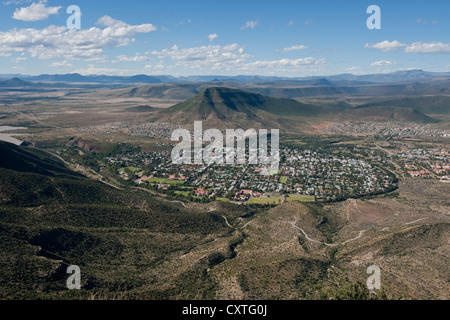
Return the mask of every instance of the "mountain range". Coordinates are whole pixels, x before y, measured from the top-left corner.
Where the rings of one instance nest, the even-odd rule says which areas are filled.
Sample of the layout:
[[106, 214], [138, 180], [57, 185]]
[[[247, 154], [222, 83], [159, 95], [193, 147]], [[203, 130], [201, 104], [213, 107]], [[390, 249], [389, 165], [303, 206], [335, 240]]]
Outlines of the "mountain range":
[[223, 128], [239, 126], [243, 128], [254, 127], [258, 128], [265, 127], [282, 128], [282, 131], [295, 131], [301, 127], [316, 121], [343, 119], [351, 119], [363, 121], [383, 120], [410, 121], [424, 123], [438, 122], [415, 108], [375, 105], [368, 105], [355, 108], [343, 102], [321, 102], [309, 103], [287, 98], [276, 98], [241, 90], [221, 87], [211, 87], [204, 90], [194, 97], [186, 101], [162, 110], [156, 114], [155, 120], [185, 125], [192, 125], [194, 120], [201, 120], [207, 127]]
[[32, 75], [9, 74], [0, 75], [0, 80], [6, 80], [12, 78], [19, 78], [26, 81], [37, 82], [55, 82], [78, 83], [128, 84], [144, 84], [167, 83], [194, 82], [208, 82], [217, 81], [258, 84], [270, 84], [274, 82], [283, 82], [287, 84], [304, 85], [316, 85], [320, 86], [329, 85], [349, 85], [379, 83], [386, 83], [410, 81], [419, 81], [442, 77], [450, 77], [450, 72], [429, 72], [422, 70], [408, 70], [389, 73], [361, 75], [345, 74], [326, 76], [302, 77], [285, 77], [245, 75], [231, 76], [209, 75], [211, 76], [192, 76], [176, 77], [168, 75], [145, 75], [145, 74], [130, 76], [87, 75], [85, 76], [77, 73], [65, 74], [46, 74], [31, 76]]

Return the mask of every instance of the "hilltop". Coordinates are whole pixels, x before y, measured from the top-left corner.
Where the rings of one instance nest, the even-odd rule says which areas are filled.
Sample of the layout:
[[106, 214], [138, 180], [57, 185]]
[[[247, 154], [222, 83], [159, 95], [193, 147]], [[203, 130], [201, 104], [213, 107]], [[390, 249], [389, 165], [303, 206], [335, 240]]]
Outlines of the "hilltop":
[[290, 132], [300, 131], [306, 128], [312, 123], [323, 121], [344, 121], [350, 119], [362, 121], [405, 121], [423, 123], [434, 123], [438, 121], [426, 115], [419, 110], [413, 108], [370, 105], [353, 107], [341, 101], [317, 101], [312, 102], [283, 98], [276, 98], [246, 91], [222, 87], [209, 87], [191, 99], [160, 111], [155, 119], [183, 125], [192, 125], [195, 120], [201, 120], [206, 127], [213, 127], [222, 128], [238, 126], [242, 128], [257, 127], [255, 128], [266, 127], [279, 128], [283, 131]]
[[313, 104], [303, 103], [292, 99], [280, 98], [275, 98], [240, 90], [222, 87], [211, 87], [204, 90], [193, 98], [161, 111], [158, 116], [160, 120], [168, 121], [179, 124], [192, 124], [194, 120], [203, 120], [206, 126], [214, 126], [221, 127], [241, 125], [243, 127], [255, 126], [256, 127], [275, 125], [287, 129], [286, 123], [292, 123], [292, 126], [297, 121], [315, 118], [330, 112], [330, 108], [319, 104]]

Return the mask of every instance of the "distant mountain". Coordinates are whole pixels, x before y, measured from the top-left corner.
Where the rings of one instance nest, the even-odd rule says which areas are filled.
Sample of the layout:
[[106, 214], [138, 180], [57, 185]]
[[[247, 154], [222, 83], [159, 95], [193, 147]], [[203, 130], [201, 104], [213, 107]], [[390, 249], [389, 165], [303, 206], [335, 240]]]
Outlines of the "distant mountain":
[[450, 72], [443, 73], [433, 72], [429, 72], [422, 70], [408, 70], [406, 71], [399, 71], [391, 73], [361, 75], [343, 74], [331, 76], [327, 76], [326, 79], [333, 82], [338, 81], [348, 80], [359, 81], [364, 81], [376, 83], [401, 82], [412, 81], [416, 81], [430, 79], [440, 77], [450, 77]]
[[18, 78], [11, 78], [13, 79], [2, 81], [0, 81], [0, 87], [28, 87], [33, 86], [33, 84], [32, 82], [24, 81]]
[[171, 76], [150, 76], [146, 75], [124, 76], [116, 76], [96, 75], [92, 75], [84, 76], [77, 73], [67, 74], [58, 75], [60, 74], [51, 75], [45, 74], [37, 76], [26, 76], [22, 78], [28, 81], [55, 82], [78, 83], [92, 83], [115, 84], [125, 84], [150, 83], [168, 83], [179, 82], [177, 79]]
[[141, 106], [137, 106], [128, 108], [124, 110], [124, 112], [141, 113], [153, 112], [154, 111], [159, 109], [157, 109], [147, 105], [143, 105]]
[[300, 131], [313, 122], [354, 120], [361, 121], [403, 121], [423, 123], [435, 123], [439, 121], [413, 108], [385, 106], [366, 106], [354, 107], [342, 102], [316, 102], [312, 103], [283, 98], [275, 98], [240, 90], [221, 87], [209, 87], [194, 97], [184, 102], [158, 112], [154, 120], [163, 121], [190, 126], [196, 120], [203, 120], [204, 127], [225, 128], [258, 128], [262, 127], [278, 128], [282, 131], [291, 132]]
[[188, 84], [180, 83], [178, 84], [160, 84], [146, 85], [142, 86], [123, 89], [114, 90], [109, 92], [110, 95], [121, 98], [126, 97], [135, 98], [133, 97], [150, 98], [160, 99], [179, 100], [186, 100], [193, 97], [199, 93], [200, 91], [204, 89], [204, 83], [190, 83]]
[[145, 84], [168, 83], [203, 82], [212, 82], [216, 81], [225, 82], [232, 82], [240, 84], [278, 84], [302, 86], [348, 86], [363, 85], [375, 83], [388, 83], [399, 82], [422, 81], [441, 77], [450, 78], [450, 72], [429, 72], [422, 70], [408, 70], [384, 74], [371, 74], [363, 75], [343, 74], [327, 76], [291, 77], [262, 76], [254, 75], [248, 75], [226, 76], [220, 75], [175, 77], [168, 75], [146, 75], [122, 76], [90, 75], [84, 76], [77, 73], [67, 74], [53, 74], [55, 75], [44, 74], [36, 76], [22, 75], [0, 75], [0, 79], [5, 78], [17, 77], [27, 81], [78, 83], [124, 84]]
[[342, 113], [346, 120], [365, 121], [396, 121], [405, 122], [428, 123], [435, 123], [439, 122], [439, 121], [426, 115], [418, 110], [411, 108], [404, 108], [385, 106], [370, 106], [372, 107], [356, 108], [352, 109]]
[[388, 99], [380, 99], [377, 101], [364, 104], [357, 107], [358, 108], [376, 107], [383, 106], [387, 106], [401, 108], [412, 108], [417, 110], [425, 114], [442, 114], [446, 115], [450, 114], [450, 96], [444, 95], [427, 95], [423, 96], [407, 96]]
[[184, 102], [163, 110], [159, 112], [158, 117], [163, 120], [179, 124], [193, 124], [193, 120], [202, 120], [206, 126], [211, 126], [221, 128], [228, 127], [233, 128], [237, 126], [246, 127], [256, 126], [256, 127], [272, 125], [276, 128], [288, 129], [287, 123], [289, 122], [291, 127], [294, 126], [297, 120], [302, 119], [318, 117], [332, 111], [319, 104], [309, 104], [290, 99], [269, 97], [245, 91], [222, 87], [211, 87], [206, 89], [196, 96]]

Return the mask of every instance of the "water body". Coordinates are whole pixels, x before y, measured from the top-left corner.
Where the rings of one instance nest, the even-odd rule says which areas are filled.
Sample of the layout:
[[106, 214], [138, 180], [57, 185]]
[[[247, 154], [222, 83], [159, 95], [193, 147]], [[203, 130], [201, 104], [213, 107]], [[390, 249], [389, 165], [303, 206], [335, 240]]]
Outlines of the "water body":
[[10, 134], [2, 133], [6, 131], [19, 130], [25, 130], [29, 128], [23, 127], [18, 127], [4, 126], [0, 126], [0, 141], [3, 141], [15, 144], [16, 145], [21, 145], [22, 143], [23, 142], [13, 137], [13, 136], [17, 136], [21, 134]]

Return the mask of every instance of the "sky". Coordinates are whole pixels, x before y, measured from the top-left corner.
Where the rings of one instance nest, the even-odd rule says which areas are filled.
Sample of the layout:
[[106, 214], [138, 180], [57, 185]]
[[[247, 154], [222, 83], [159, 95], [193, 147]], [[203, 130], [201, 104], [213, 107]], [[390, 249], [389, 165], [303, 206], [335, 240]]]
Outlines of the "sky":
[[[0, 0], [0, 74], [24, 74], [29, 75], [78, 73], [82, 74], [129, 75], [139, 74], [184, 76], [195, 75], [252, 75], [293, 77], [331, 75], [345, 73], [362, 74], [383, 73], [412, 69], [440, 72], [450, 72], [450, 0], [409, 1], [399, 0], [352, 0], [330, 1], [279, 0], [275, 1], [255, 0], [163, 0], [155, 1], [129, 0], [125, 1], [107, 0]], [[379, 6], [381, 29], [368, 29], [367, 22], [374, 12], [366, 13], [370, 5]], [[80, 7], [80, 29], [70, 29], [67, 22], [74, 12], [66, 13], [71, 4]]]

